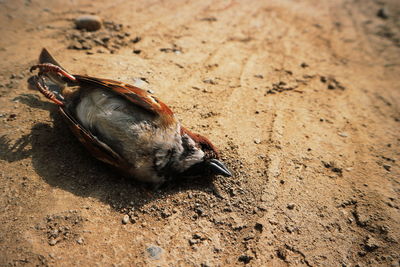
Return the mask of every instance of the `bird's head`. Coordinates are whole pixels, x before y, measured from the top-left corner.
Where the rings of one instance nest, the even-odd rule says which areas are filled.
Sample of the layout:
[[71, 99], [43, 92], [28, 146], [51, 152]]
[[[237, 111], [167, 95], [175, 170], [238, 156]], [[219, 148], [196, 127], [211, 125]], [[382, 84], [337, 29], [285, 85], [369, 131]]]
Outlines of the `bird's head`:
[[192, 132], [182, 127], [181, 130], [181, 134], [183, 143], [184, 151], [183, 155], [190, 160], [190, 164], [188, 164], [186, 170], [185, 168], [184, 174], [191, 175], [197, 175], [201, 174], [210, 175], [221, 175], [229, 177], [233, 175], [231, 173], [228, 169], [219, 159], [219, 155], [217, 150], [213, 144], [205, 137], [201, 135]]

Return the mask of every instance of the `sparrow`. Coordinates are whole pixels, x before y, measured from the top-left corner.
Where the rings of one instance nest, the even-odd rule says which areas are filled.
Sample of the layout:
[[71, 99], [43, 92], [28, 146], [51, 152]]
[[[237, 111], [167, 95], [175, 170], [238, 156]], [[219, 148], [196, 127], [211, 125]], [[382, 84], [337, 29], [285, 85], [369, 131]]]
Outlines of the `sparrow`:
[[31, 71], [38, 69], [38, 74], [33, 77], [33, 86], [59, 107], [59, 111], [74, 134], [94, 157], [113, 166], [137, 180], [158, 185], [182, 175], [217, 175], [232, 176], [231, 172], [219, 159], [219, 155], [216, 148], [206, 137], [192, 132], [181, 125], [170, 108], [155, 96], [140, 88], [118, 81], [81, 75], [72, 75], [53, 58], [44, 47], [39, 57], [39, 64], [31, 67]]

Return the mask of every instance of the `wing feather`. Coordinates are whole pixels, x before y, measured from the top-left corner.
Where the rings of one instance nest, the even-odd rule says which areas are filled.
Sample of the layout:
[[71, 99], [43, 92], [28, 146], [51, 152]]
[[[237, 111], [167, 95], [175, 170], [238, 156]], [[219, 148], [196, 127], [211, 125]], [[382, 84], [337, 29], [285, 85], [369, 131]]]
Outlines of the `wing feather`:
[[130, 164], [117, 153], [106, 144], [93, 135], [71, 116], [69, 115], [67, 110], [63, 107], [58, 108], [70, 127], [72, 131], [82, 144], [90, 151], [93, 156], [102, 161], [119, 168], [126, 170], [130, 168]]
[[131, 85], [116, 81], [107, 79], [97, 78], [86, 76], [74, 75], [81, 85], [81, 86], [86, 85], [98, 86], [110, 90], [123, 97], [130, 102], [154, 114], [159, 116], [165, 124], [167, 126], [175, 122], [175, 119], [173, 113], [169, 107], [157, 98], [146, 91], [140, 88]]

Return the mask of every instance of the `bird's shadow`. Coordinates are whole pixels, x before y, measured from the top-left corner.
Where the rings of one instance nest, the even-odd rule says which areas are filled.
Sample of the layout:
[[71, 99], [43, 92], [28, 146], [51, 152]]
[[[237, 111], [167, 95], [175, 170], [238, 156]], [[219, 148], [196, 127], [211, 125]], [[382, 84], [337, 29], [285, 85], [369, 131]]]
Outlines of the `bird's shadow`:
[[147, 185], [136, 181], [117, 172], [111, 167], [97, 160], [90, 155], [73, 135], [54, 104], [42, 101], [34, 94], [22, 94], [15, 99], [32, 108], [46, 110], [50, 112], [53, 122], [52, 124], [40, 122], [33, 125], [30, 133], [12, 142], [7, 136], [0, 136], [0, 159], [9, 162], [13, 162], [31, 157], [34, 170], [45, 182], [54, 187], [60, 188], [81, 197], [94, 197], [118, 210], [133, 208], [139, 208], [144, 205], [165, 196], [192, 189], [203, 191], [212, 194], [216, 192], [210, 176], [202, 179], [180, 179], [167, 183], [157, 190], [153, 190]]

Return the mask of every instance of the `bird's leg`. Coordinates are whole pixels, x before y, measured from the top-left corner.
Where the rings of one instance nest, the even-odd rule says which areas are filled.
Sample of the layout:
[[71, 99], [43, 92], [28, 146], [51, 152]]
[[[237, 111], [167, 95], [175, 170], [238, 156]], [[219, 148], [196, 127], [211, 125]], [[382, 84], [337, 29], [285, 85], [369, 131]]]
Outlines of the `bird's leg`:
[[44, 80], [40, 77], [35, 76], [36, 80], [34, 84], [37, 88], [45, 97], [49, 99], [55, 103], [60, 106], [64, 106], [64, 103], [58, 99], [56, 97], [54, 93], [48, 89], [48, 88], [43, 81]]
[[31, 72], [36, 69], [39, 69], [38, 77], [44, 74], [45, 73], [56, 73], [62, 77], [64, 77], [70, 80], [71, 81], [76, 82], [76, 78], [72, 75], [67, 72], [60, 67], [56, 65], [49, 63], [42, 63], [44, 64], [40, 64], [32, 66], [30, 70]]

